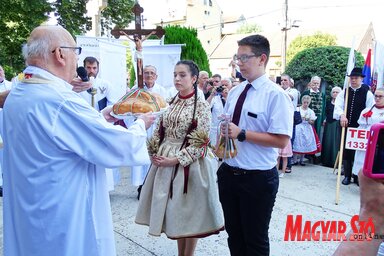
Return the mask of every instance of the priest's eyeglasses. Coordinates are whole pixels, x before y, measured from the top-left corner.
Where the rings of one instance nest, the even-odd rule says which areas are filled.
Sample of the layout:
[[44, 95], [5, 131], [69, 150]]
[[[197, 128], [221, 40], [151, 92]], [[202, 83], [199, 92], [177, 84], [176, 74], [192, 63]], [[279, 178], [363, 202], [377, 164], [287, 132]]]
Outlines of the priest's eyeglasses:
[[248, 62], [249, 59], [253, 57], [258, 57], [261, 55], [252, 54], [254, 55], [247, 55], [235, 56], [235, 61], [238, 63], [240, 60], [243, 64], [244, 63]]
[[374, 95], [374, 99], [375, 98], [381, 99], [384, 98], [384, 95]]
[[[69, 49], [73, 49], [75, 51], [76, 55], [80, 55], [82, 51], [82, 47], [75, 47], [63, 46], [59, 46], [58, 48]], [[57, 48], [55, 49], [51, 52], [53, 53], [55, 52]]]

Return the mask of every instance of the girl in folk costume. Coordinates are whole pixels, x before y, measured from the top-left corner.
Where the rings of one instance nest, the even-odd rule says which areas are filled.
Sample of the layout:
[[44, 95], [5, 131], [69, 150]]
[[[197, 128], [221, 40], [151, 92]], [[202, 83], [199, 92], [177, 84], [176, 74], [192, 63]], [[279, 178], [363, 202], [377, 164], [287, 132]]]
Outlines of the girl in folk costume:
[[153, 136], [148, 143], [148, 148], [152, 164], [142, 189], [135, 222], [140, 224], [149, 226], [149, 234], [159, 237], [163, 231], [168, 238], [177, 240], [179, 255], [193, 255], [199, 238], [219, 233], [224, 227], [224, 219], [218, 196], [218, 189], [216, 181], [217, 160], [213, 156], [209, 147], [210, 113], [209, 104], [197, 94], [197, 80], [199, 72], [197, 65], [191, 61], [179, 61], [176, 65], [174, 71], [174, 83], [178, 93], [169, 103], [169, 107], [161, 116]]
[[317, 117], [316, 116], [313, 110], [308, 107], [311, 102], [311, 97], [308, 95], [304, 95], [302, 98], [302, 105], [299, 109], [302, 117], [302, 123], [296, 125], [296, 136], [293, 145], [294, 160], [294, 164], [299, 164], [303, 166], [306, 165], [303, 163], [304, 155], [309, 154], [314, 154], [318, 152], [318, 143], [319, 145], [318, 138], [316, 132], [313, 127], [313, 125]]
[[[374, 96], [375, 104], [371, 107], [366, 108], [362, 111], [358, 120], [359, 128], [364, 129], [370, 129], [373, 124], [381, 122], [384, 122], [384, 88], [379, 88], [375, 90]], [[366, 151], [356, 150], [354, 162], [352, 171], [354, 175], [358, 175], [359, 170], [363, 167], [365, 156]], [[358, 186], [358, 182], [357, 183]]]
[[[279, 156], [277, 159], [277, 164], [276, 168], [279, 169], [280, 161], [281, 159], [281, 168], [282, 172], [280, 173], [279, 177], [282, 178], [284, 177], [285, 173], [291, 173], [290, 167], [287, 171], [288, 158], [293, 156], [292, 149], [292, 144], [290, 139], [289, 142], [283, 149], [279, 148], [278, 151]], [[289, 75], [283, 74], [281, 77], [281, 86], [283, 90], [287, 93], [292, 101], [293, 106], [296, 108], [297, 106], [297, 101], [299, 97], [299, 93], [295, 88], [290, 86], [293, 85], [293, 80]]]
[[341, 91], [341, 87], [336, 86], [331, 89], [331, 100], [327, 102], [326, 107], [326, 117], [323, 123], [324, 127], [324, 131], [322, 141], [322, 146], [321, 161], [323, 166], [334, 167], [335, 162], [339, 151], [341, 136], [341, 129], [340, 122], [333, 118], [333, 114], [334, 110], [336, 97]]
[[[287, 167], [288, 157], [292, 157], [293, 156], [291, 140], [290, 139], [286, 147], [282, 149], [279, 148], [278, 152], [279, 154], [277, 161], [278, 165], [280, 162], [280, 159], [282, 159], [282, 173], [278, 176], [281, 178], [283, 178], [285, 174], [285, 173], [289, 173], [292, 171], [287, 171]], [[277, 167], [278, 168], [280, 166], [277, 166]]]

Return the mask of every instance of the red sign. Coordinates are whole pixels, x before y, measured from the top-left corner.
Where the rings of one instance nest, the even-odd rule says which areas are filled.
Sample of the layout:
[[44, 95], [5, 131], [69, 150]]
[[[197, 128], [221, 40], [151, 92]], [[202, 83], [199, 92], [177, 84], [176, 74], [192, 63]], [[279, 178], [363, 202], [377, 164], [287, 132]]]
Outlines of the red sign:
[[341, 220], [335, 220], [327, 221], [323, 220], [313, 221], [303, 220], [303, 215], [287, 215], [286, 224], [284, 237], [284, 241], [356, 241], [362, 241], [366, 240], [370, 241], [373, 239], [382, 239], [382, 234], [375, 234], [375, 228], [373, 220], [371, 217], [366, 220], [360, 220], [359, 215], [354, 215], [349, 222], [352, 230], [351, 234], [347, 234], [347, 229], [348, 223]]

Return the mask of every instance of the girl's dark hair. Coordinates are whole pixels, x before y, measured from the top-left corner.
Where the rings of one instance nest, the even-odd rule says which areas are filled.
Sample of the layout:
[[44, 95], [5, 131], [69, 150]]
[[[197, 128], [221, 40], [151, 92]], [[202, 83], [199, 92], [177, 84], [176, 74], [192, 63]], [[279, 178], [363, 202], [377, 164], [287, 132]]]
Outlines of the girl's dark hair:
[[196, 63], [190, 60], [181, 60], [177, 62], [176, 65], [184, 65], [188, 66], [190, 73], [191, 71], [191, 76], [196, 76], [197, 79], [196, 80], [194, 84], [195, 92], [196, 95], [197, 93], [197, 86], [199, 74], [199, 69]]
[[[195, 115], [197, 103], [197, 86], [199, 74], [199, 69], [196, 63], [191, 60], [181, 60], [176, 63], [176, 67], [178, 65], [184, 65], [188, 66], [191, 76], [196, 76], [196, 80], [194, 84], [193, 83], [194, 89], [194, 98], [195, 96], [194, 106], [193, 119], [195, 119]], [[173, 102], [175, 98], [171, 101], [171, 103]]]

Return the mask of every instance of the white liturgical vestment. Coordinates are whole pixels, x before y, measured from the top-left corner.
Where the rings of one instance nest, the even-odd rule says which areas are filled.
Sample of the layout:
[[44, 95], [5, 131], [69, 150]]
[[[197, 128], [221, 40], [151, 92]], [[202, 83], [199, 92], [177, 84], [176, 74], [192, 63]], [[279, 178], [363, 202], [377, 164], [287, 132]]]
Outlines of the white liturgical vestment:
[[116, 255], [109, 196], [107, 191], [104, 168], [134, 165], [141, 165], [149, 163], [146, 145], [146, 132], [143, 120], [139, 120], [126, 129], [106, 122], [103, 116], [72, 90], [72, 86], [64, 81], [41, 69], [29, 66], [24, 72], [25, 78], [13, 88], [4, 106], [3, 138], [4, 142], [4, 195], [3, 202], [4, 216], [4, 256], [35, 256], [71, 256], [76, 255], [109, 256]]

